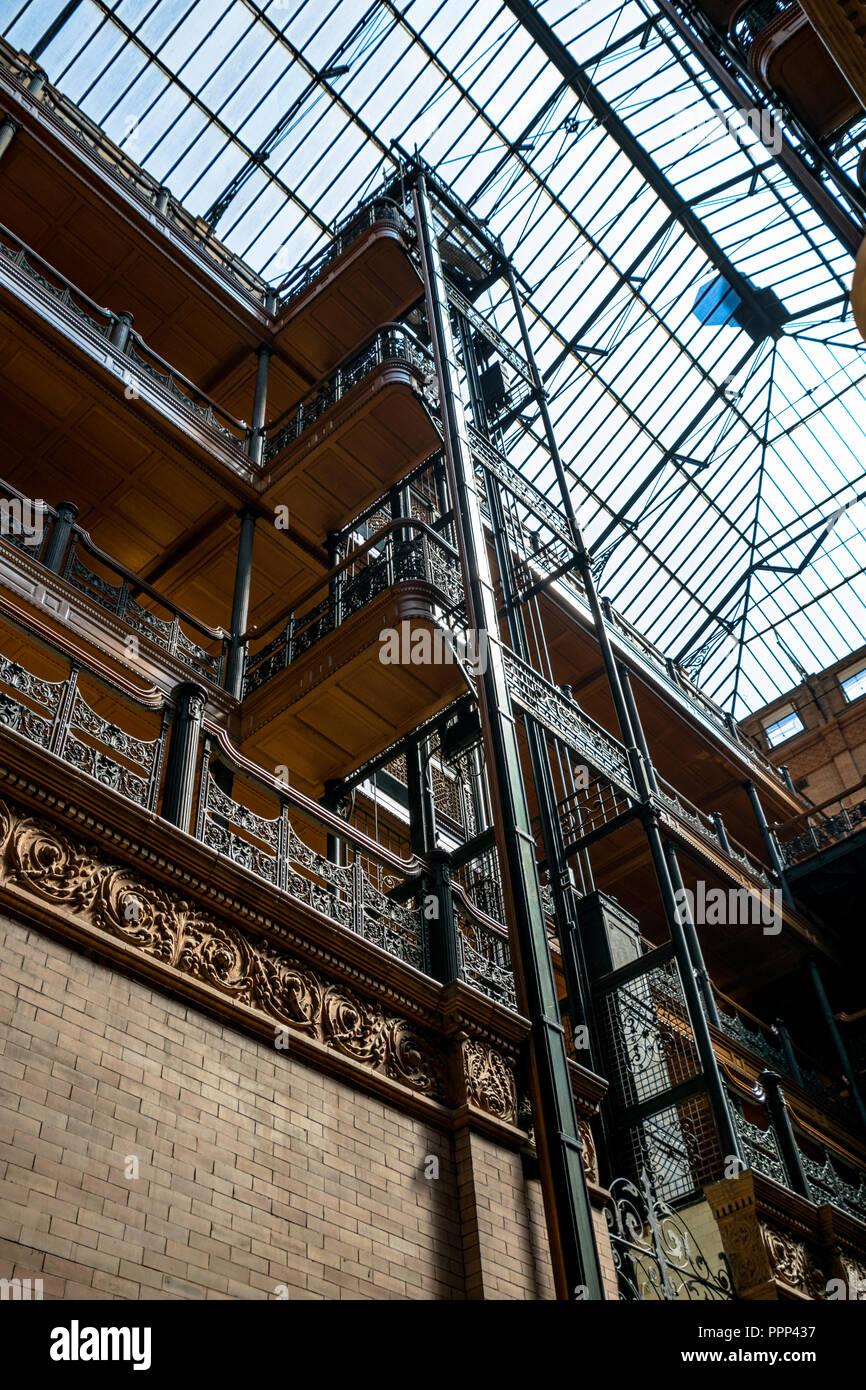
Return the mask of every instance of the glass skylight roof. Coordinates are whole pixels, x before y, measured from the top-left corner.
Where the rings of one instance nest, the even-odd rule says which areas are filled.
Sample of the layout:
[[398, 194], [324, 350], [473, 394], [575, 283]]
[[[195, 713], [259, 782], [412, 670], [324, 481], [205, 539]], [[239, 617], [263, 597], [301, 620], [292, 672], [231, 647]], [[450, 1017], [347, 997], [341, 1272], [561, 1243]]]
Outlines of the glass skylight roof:
[[[735, 322], [713, 323], [694, 303], [718, 278], [713, 263], [500, 0], [341, 0], [327, 8], [318, 0], [78, 0], [29, 0], [4, 6], [6, 41], [32, 53], [61, 14], [69, 16], [38, 57], [52, 81], [254, 269], [275, 285], [327, 241], [330, 225], [397, 169], [402, 154], [418, 150], [512, 254], [578, 511], [597, 561], [602, 594], [666, 653], [690, 665], [705, 690], [740, 717], [800, 682], [796, 664], [815, 671], [862, 644], [866, 615], [864, 350], [845, 305], [852, 258], [730, 104], [652, 0], [549, 0], [535, 6], [741, 274], [778, 296], [788, 317], [780, 338], [757, 341]], [[512, 461], [555, 499], [555, 483], [533, 406], [509, 431]], [[477, 302], [506, 337], [520, 345], [507, 286], [497, 285]], [[845, 168], [857, 157], [849, 138], [837, 150]]]

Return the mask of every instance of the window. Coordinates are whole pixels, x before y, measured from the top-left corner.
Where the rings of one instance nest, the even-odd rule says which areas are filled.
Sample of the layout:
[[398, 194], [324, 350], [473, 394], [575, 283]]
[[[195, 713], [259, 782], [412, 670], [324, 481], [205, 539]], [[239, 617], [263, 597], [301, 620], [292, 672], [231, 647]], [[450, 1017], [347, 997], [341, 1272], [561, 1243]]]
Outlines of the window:
[[840, 674], [840, 684], [847, 700], [851, 702], [866, 694], [866, 665], [857, 669], [848, 671]]
[[773, 721], [764, 725], [765, 734], [771, 747], [775, 747], [803, 730], [804, 726], [799, 714], [793, 705], [788, 705], [777, 711]]

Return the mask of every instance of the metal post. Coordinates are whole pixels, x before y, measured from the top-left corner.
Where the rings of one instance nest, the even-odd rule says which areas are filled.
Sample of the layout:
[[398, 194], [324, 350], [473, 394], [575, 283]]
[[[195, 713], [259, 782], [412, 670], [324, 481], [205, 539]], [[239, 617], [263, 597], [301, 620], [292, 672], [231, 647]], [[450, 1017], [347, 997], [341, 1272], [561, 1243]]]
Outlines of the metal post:
[[812, 1200], [812, 1193], [802, 1163], [800, 1152], [795, 1139], [789, 1113], [778, 1074], [770, 1070], [760, 1072], [759, 1081], [764, 1092], [767, 1110], [777, 1142], [789, 1184], [792, 1190], [808, 1200]]
[[116, 315], [111, 330], [109, 338], [110, 343], [121, 353], [125, 352], [133, 325], [134, 317], [130, 311], [122, 311]]
[[225, 687], [228, 693], [241, 700], [243, 694], [243, 683], [245, 650], [240, 639], [247, 626], [256, 513], [254, 508], [247, 506], [240, 511], [240, 526], [235, 583], [231, 621], [231, 633], [226, 668]]
[[731, 853], [731, 847], [730, 843], [721, 813], [717, 812], [713, 812], [711, 816], [719, 843], [723, 850], [730, 855]]
[[754, 782], [748, 781], [745, 786], [771, 862], [780, 882], [784, 899], [789, 905], [793, 906], [793, 898], [775, 838], [767, 820]]
[[[321, 799], [321, 804], [335, 814], [341, 814], [341, 805], [344, 799], [343, 783], [336, 779], [328, 779], [324, 785], [324, 794]], [[333, 832], [328, 829], [326, 837], [326, 857], [336, 865], [342, 864], [342, 840]]]
[[[680, 904], [679, 916], [683, 928], [690, 964], [696, 979], [707, 1018], [716, 1027], [720, 1026], [719, 1016], [694, 919], [685, 890], [675, 845], [670, 840], [664, 839], [664, 853], [673, 889]], [[658, 793], [658, 782], [634, 696], [628, 669], [624, 666], [619, 666], [622, 688], [637, 746], [642, 756], [649, 790], [654, 794]]]
[[673, 887], [682, 906], [680, 914], [683, 924], [691, 962], [695, 973], [708, 1019], [717, 1028], [721, 1026], [712, 986], [707, 970], [695, 922], [684, 886], [675, 845], [667, 838], [664, 842], [664, 850]]
[[790, 1076], [799, 1085], [803, 1085], [803, 1078], [787, 1027], [781, 1019], [776, 1019], [774, 1026]]
[[817, 964], [814, 959], [809, 959], [809, 971], [822, 1013], [838, 1058], [842, 1072], [848, 1082], [861, 1124], [866, 1128], [866, 1107], [855, 1077], [848, 1053], [831, 1008]]
[[[649, 788], [654, 793], [658, 793], [658, 781], [637, 707], [634, 695], [628, 668], [620, 664], [618, 668], [622, 686], [622, 692], [636, 744], [643, 757]], [[602, 600], [602, 606], [606, 607], [606, 601]]]
[[529, 1015], [534, 1108], [543, 1188], [557, 1293], [561, 1299], [603, 1299], [603, 1288], [564, 1038], [538, 880], [534, 842], [522, 776], [517, 727], [510, 700], [498, 624], [496, 599], [474, 478], [474, 468], [459, 388], [459, 379], [446, 288], [425, 180], [419, 173], [412, 191], [429, 324], [439, 383], [446, 452], [469, 623], [486, 641], [488, 658], [477, 684], [494, 799], [498, 850], [509, 911], [512, 957], [521, 1003]]
[[645, 829], [679, 970], [688, 1015], [708, 1093], [722, 1152], [725, 1157], [741, 1158], [740, 1144], [733, 1121], [728, 1094], [724, 1085], [709, 1030], [702, 989], [692, 959], [686, 932], [680, 916], [663, 843], [654, 807], [645, 812]]
[[73, 502], [61, 501], [55, 509], [55, 517], [51, 528], [43, 557], [43, 565], [56, 573], [60, 573], [70, 537], [78, 515], [78, 508]]
[[788, 790], [795, 796], [799, 795], [791, 777], [789, 769], [787, 765], [780, 765], [778, 769]]
[[255, 464], [261, 466], [263, 461], [265, 445], [264, 429], [266, 417], [269, 367], [271, 349], [263, 345], [257, 349], [257, 368], [251, 428], [249, 440], [249, 454]]
[[5, 154], [20, 126], [12, 117], [6, 116], [0, 123], [0, 158]]
[[185, 830], [189, 830], [195, 782], [198, 746], [206, 704], [206, 693], [193, 682], [186, 682], [177, 686], [173, 692], [175, 707], [167, 759], [162, 805], [162, 817]]
[[431, 867], [431, 873], [422, 877], [421, 890], [424, 923], [427, 930], [431, 972], [445, 984], [459, 977], [459, 966], [451, 884], [451, 856], [437, 845], [435, 804], [430, 783], [429, 752], [426, 741], [417, 740], [406, 749], [408, 807], [410, 818], [410, 848], [413, 853], [426, 859]]

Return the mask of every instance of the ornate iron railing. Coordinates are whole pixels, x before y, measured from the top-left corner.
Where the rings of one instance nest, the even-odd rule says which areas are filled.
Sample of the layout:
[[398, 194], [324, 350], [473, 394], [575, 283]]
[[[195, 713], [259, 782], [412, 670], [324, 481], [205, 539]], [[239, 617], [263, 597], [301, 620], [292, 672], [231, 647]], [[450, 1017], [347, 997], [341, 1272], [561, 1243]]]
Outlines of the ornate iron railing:
[[[456, 551], [423, 523], [401, 517], [385, 527], [338, 566], [290, 611], [274, 621], [283, 624], [277, 636], [248, 657], [244, 689], [247, 696], [285, 669], [387, 589], [405, 582], [422, 582], [434, 589], [445, 611], [452, 609], [462, 598], [462, 582]], [[246, 642], [257, 634], [248, 631], [242, 639]]]
[[[222, 681], [227, 634], [221, 629], [210, 629], [179, 609], [96, 547], [88, 533], [76, 526], [62, 571], [62, 577], [91, 600], [121, 620], [133, 630], [178, 659], [196, 675], [218, 685]], [[117, 578], [116, 583], [89, 568], [79, 557], [82, 550], [113, 571]], [[132, 595], [136, 591], [147, 593], [171, 615], [165, 618], [139, 603]], [[182, 620], [204, 640], [220, 644], [220, 652], [212, 653], [189, 637], [182, 626]]]
[[457, 944], [458, 966], [461, 979], [495, 1001], [513, 1010], [517, 1007], [513, 972], [506, 930], [491, 918], [471, 900], [460, 884], [455, 882], [452, 887]]
[[841, 806], [839, 810], [831, 815], [820, 813], [806, 817], [805, 827], [800, 833], [787, 840], [778, 840], [779, 848], [783, 863], [786, 867], [791, 867], [832, 845], [839, 844], [866, 824], [866, 798], [849, 807]]
[[421, 906], [403, 906], [381, 891], [365, 873], [363, 861], [372, 858], [370, 844], [361, 847], [347, 826], [340, 838], [349, 862], [337, 864], [307, 844], [297, 833], [296, 823], [304, 823], [297, 804], [281, 796], [277, 814], [271, 818], [255, 813], [220, 789], [211, 770], [211, 742], [204, 740], [195, 833], [206, 845], [300, 902], [421, 971], [429, 971], [426, 929]]
[[801, 1152], [801, 1161], [812, 1194], [812, 1198], [817, 1204], [826, 1203], [839, 1207], [849, 1214], [866, 1223], [866, 1175], [860, 1172], [856, 1186], [844, 1179], [832, 1161], [829, 1153], [825, 1151], [824, 1162], [820, 1163]]
[[436, 378], [431, 356], [406, 327], [393, 323], [381, 329], [337, 370], [305, 396], [300, 403], [267, 427], [264, 462], [269, 465], [290, 444], [299, 439], [318, 420], [329, 411], [354, 387], [366, 377], [389, 362], [397, 362], [411, 368], [430, 403], [434, 404], [433, 386]]
[[641, 1170], [637, 1183], [621, 1176], [611, 1182], [605, 1211], [621, 1301], [721, 1301], [735, 1298], [732, 1277], [725, 1255], [718, 1251], [711, 1266], [683, 1214], [669, 1206], [657, 1193], [646, 1172]]
[[510, 695], [522, 711], [549, 729], [594, 769], [604, 774], [630, 796], [635, 794], [634, 783], [624, 747], [586, 714], [572, 701], [525, 662], [510, 651], [503, 651]]
[[748, 875], [770, 891], [778, 886], [766, 868], [731, 836], [727, 836], [727, 844], [723, 843], [715, 823], [712, 818], [695, 806], [674, 787], [663, 778], [657, 776], [660, 800], [681, 820], [694, 828], [702, 838], [709, 842], [718, 853], [740, 865]]
[[167, 711], [164, 707], [160, 732], [153, 740], [141, 739], [100, 715], [85, 699], [77, 687], [82, 667], [74, 662], [66, 679], [55, 682], [36, 675], [21, 664], [0, 655], [0, 725], [19, 734], [56, 755], [103, 785], [148, 809], [156, 808], [165, 742]]

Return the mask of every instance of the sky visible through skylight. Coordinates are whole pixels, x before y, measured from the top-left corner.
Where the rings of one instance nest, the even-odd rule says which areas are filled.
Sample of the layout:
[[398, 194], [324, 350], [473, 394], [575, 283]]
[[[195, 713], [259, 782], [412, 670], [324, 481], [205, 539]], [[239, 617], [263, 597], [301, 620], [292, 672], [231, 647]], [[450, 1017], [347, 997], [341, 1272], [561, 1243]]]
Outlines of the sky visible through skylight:
[[[260, 6], [245, 0], [83, 0], [39, 59], [53, 82], [195, 215], [212, 217], [217, 235], [275, 285], [327, 241], [331, 224], [396, 170], [401, 150], [420, 153], [505, 243], [519, 276], [531, 332], [587, 541], [599, 555], [601, 593], [668, 655], [686, 659], [709, 640], [712, 647], [700, 671], [701, 687], [739, 717], [800, 682], [799, 666], [814, 672], [862, 644], [866, 609], [864, 346], [845, 307], [852, 260], [649, 0], [547, 0], [536, 7], [744, 276], [776, 292], [790, 317], [780, 341], [756, 343], [735, 323], [704, 325], [694, 313], [695, 297], [714, 279], [714, 267], [547, 58], [499, 0], [337, 0], [273, 0]], [[30, 51], [64, 7], [61, 0], [6, 1], [3, 34], [14, 47]], [[532, 417], [509, 435], [512, 462], [555, 499], [553, 471]], [[511, 300], [500, 283], [477, 305], [519, 347]]]

